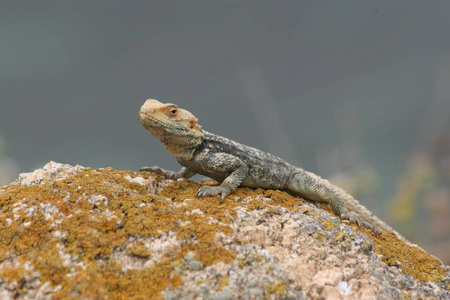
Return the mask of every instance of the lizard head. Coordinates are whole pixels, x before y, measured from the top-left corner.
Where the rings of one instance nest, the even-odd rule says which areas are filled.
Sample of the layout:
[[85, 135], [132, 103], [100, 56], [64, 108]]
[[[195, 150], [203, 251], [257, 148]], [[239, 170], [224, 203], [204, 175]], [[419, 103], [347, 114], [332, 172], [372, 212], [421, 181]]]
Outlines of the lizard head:
[[139, 113], [139, 119], [142, 124], [148, 131], [159, 139], [170, 153], [176, 156], [188, 157], [191, 156], [196, 147], [201, 144], [203, 133], [196, 117], [188, 111], [180, 108], [176, 105], [171, 103], [162, 103], [153, 99], [148, 99], [142, 106]]

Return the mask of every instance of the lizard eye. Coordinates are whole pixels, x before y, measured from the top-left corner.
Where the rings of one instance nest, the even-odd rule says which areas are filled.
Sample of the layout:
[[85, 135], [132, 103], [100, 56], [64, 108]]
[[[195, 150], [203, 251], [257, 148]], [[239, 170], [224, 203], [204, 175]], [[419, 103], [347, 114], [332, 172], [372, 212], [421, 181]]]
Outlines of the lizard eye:
[[193, 129], [194, 128], [194, 124], [191, 120], [190, 122], [189, 125], [190, 123], [190, 128]]
[[175, 116], [177, 113], [177, 109], [175, 108], [171, 108], [170, 111], [169, 111], [172, 116]]

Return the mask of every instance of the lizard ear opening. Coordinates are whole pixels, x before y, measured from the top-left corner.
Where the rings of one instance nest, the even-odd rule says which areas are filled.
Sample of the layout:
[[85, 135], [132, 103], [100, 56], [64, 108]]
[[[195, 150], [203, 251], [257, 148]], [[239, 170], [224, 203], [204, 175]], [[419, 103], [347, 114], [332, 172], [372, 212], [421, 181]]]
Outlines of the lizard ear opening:
[[201, 130], [201, 126], [198, 124], [198, 120], [195, 118], [193, 119], [189, 122], [189, 124], [190, 128], [195, 130], [199, 131]]

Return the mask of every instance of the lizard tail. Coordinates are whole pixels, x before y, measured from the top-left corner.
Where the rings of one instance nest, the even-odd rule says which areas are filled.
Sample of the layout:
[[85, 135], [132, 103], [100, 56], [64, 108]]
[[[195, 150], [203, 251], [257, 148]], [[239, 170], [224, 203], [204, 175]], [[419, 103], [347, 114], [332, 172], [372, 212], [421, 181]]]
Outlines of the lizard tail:
[[286, 187], [286, 189], [290, 192], [306, 199], [329, 204], [334, 213], [340, 217], [341, 217], [349, 212], [354, 212], [358, 214], [362, 220], [382, 230], [396, 233], [402, 239], [404, 238], [396, 232], [388, 225], [382, 221], [350, 195], [340, 188], [330, 183], [328, 180], [324, 179], [317, 175], [306, 171], [300, 168], [296, 168]]

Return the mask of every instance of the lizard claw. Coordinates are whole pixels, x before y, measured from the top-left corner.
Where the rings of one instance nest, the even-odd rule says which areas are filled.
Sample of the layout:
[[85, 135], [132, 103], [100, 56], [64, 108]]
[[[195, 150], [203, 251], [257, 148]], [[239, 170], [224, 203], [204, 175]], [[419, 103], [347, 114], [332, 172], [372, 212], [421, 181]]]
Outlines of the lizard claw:
[[139, 172], [145, 171], [148, 172], [153, 172], [154, 168], [155, 167], [149, 167], [145, 166], [147, 167], [143, 167], [139, 169]]
[[202, 198], [203, 198], [206, 196], [215, 196], [220, 194], [221, 196], [221, 203], [223, 202], [226, 197], [230, 192], [225, 188], [220, 186], [203, 186], [198, 190], [197, 197]]
[[162, 169], [156, 166], [152, 166], [154, 167], [143, 167], [139, 169], [139, 172], [145, 171], [148, 172], [152, 172], [158, 175], [163, 175], [163, 173]]
[[363, 226], [369, 229], [375, 234], [380, 234], [380, 233], [374, 226], [367, 222], [361, 219], [361, 218], [357, 213], [353, 212], [345, 212], [347, 213], [343, 213], [340, 218], [344, 220], [348, 220], [351, 224], [357, 224], [359, 228]]

